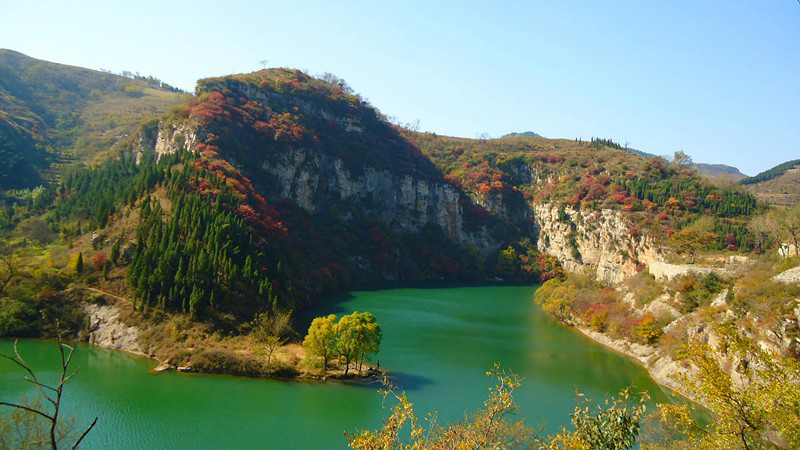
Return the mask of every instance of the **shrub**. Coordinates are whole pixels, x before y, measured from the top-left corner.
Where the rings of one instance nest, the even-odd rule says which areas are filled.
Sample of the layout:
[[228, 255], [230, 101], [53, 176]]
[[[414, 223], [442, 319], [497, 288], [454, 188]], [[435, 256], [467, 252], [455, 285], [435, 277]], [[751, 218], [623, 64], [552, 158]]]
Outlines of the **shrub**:
[[652, 315], [646, 314], [641, 320], [636, 327], [636, 335], [640, 338], [647, 344], [651, 345], [658, 341], [663, 332], [661, 327]]
[[214, 349], [201, 352], [192, 356], [190, 361], [193, 368], [199, 371], [207, 373], [231, 374], [235, 374], [251, 376], [260, 376], [263, 372], [263, 368], [259, 362], [251, 357], [237, 354], [232, 351], [224, 349]]
[[92, 260], [92, 261], [94, 265], [97, 270], [101, 270], [105, 264], [107, 260], [106, 254], [103, 252], [98, 252], [93, 255]]

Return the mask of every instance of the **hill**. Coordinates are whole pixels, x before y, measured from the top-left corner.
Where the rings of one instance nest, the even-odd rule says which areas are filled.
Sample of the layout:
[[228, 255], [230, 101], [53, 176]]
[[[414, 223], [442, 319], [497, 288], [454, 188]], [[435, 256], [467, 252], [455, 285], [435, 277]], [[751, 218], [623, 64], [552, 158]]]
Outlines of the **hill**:
[[512, 132], [501, 137], [501, 138], [514, 137], [523, 137], [542, 138], [543, 136], [531, 131], [526, 131], [524, 132]]
[[692, 166], [699, 174], [706, 176], [712, 179], [723, 177], [736, 181], [746, 178], [746, 176], [740, 172], [738, 168], [723, 164], [694, 163]]
[[[87, 223], [99, 232], [121, 220], [120, 213], [133, 207], [140, 216], [136, 231], [109, 232], [107, 243], [129, 240], [136, 248], [128, 275], [130, 286], [143, 305], [213, 317], [247, 317], [262, 304], [278, 302], [286, 307], [303, 306], [324, 291], [367, 281], [502, 278], [524, 281], [552, 276], [558, 265], [540, 253], [540, 249], [556, 255], [571, 268], [589, 264], [615, 280], [640, 264], [640, 248], [614, 250], [627, 255], [609, 266], [593, 238], [557, 224], [572, 222], [565, 209], [607, 214], [627, 224], [621, 229], [606, 229], [618, 239], [641, 238], [664, 242], [670, 234], [706, 214], [717, 215], [718, 248], [751, 246], [739, 217], [758, 210], [753, 197], [708, 185], [690, 169], [632, 155], [610, 140], [594, 139], [590, 142], [524, 137], [473, 140], [420, 133], [394, 126], [343, 82], [332, 78], [319, 79], [293, 69], [272, 69], [198, 81], [196, 96], [147, 123], [118, 149], [121, 159], [68, 176], [55, 190], [54, 220], [80, 238]], [[177, 279], [195, 280], [176, 286]], [[202, 254], [214, 255], [201, 262]]]
[[[496, 139], [468, 139], [421, 133], [394, 125], [335, 76], [314, 77], [294, 69], [271, 69], [198, 81], [196, 94], [165, 112], [145, 119], [128, 138], [114, 140], [108, 149], [84, 156], [100, 161], [92, 166], [54, 169], [55, 180], [31, 195], [8, 195], [8, 207], [0, 211], [0, 232], [8, 244], [30, 253], [41, 269], [18, 283], [4, 313], [16, 333], [46, 334], [30, 317], [40, 317], [72, 282], [131, 300], [134, 320], [144, 321], [147, 341], [151, 352], [165, 359], [195, 351], [168, 337], [174, 320], [227, 336], [246, 335], [254, 315], [264, 312], [274, 315], [304, 309], [326, 292], [369, 282], [447, 280], [535, 282], [564, 277], [566, 272], [586, 272], [612, 285], [636, 275], [652, 261], [663, 259], [673, 235], [701, 220], [708, 226], [702, 245], [714, 251], [748, 251], [756, 245], [746, 220], [763, 209], [750, 194], [711, 185], [689, 167], [632, 154], [610, 140], [580, 141], [519, 136]], [[86, 103], [81, 116], [92, 106], [88, 100], [64, 101], [44, 109], [32, 95], [16, 103], [41, 119]], [[81, 313], [58, 309], [46, 313], [74, 324]], [[84, 127], [74, 127], [75, 136], [63, 148], [93, 136]], [[123, 99], [115, 88], [108, 87], [111, 98]]]
[[[747, 176], [743, 174], [735, 167], [723, 164], [693, 163], [690, 165], [696, 172], [712, 181], [739, 181]], [[659, 158], [660, 156], [631, 148], [623, 148], [627, 151], [646, 158]], [[663, 156], [666, 160], [669, 157]]]
[[792, 160], [778, 165], [755, 176], [743, 179], [739, 182], [744, 185], [747, 190], [752, 193], [761, 200], [774, 205], [783, 206], [790, 206], [800, 201], [800, 160]]
[[96, 161], [109, 153], [110, 148], [119, 140], [133, 132], [144, 118], [162, 114], [172, 105], [185, 100], [188, 96], [168, 88], [155, 80], [137, 79], [34, 59], [15, 51], [0, 49], [0, 186], [8, 188], [34, 187], [50, 174], [49, 166], [54, 163], [62, 164], [73, 161]]

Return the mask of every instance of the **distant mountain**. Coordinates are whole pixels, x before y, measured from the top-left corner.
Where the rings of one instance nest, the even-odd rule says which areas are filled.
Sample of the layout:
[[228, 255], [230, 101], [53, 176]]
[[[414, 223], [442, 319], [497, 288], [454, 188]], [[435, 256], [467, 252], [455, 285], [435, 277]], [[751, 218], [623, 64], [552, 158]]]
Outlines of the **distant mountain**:
[[654, 158], [659, 156], [654, 154], [653, 154], [627, 147], [623, 147], [623, 150], [627, 151], [634, 154], [647, 158]]
[[107, 152], [119, 139], [132, 133], [144, 118], [162, 114], [171, 106], [189, 98], [187, 94], [176, 93], [149, 82], [156, 79], [133, 79], [108, 73], [38, 60], [12, 50], [0, 49], [0, 187], [31, 187], [40, 184], [50, 164], [78, 159], [90, 161]]
[[[746, 178], [746, 175], [741, 173], [738, 168], [723, 164], [693, 163], [692, 167], [701, 175], [712, 180], [712, 181], [721, 177], [725, 177], [737, 181]], [[647, 158], [654, 158], [659, 157], [659, 155], [652, 154], [631, 148], [624, 148], [622, 149], [635, 154]], [[669, 157], [661, 156], [660, 157], [667, 159]]]
[[523, 132], [519, 132], [521, 133], [513, 132], [505, 135], [500, 138], [517, 137], [523, 137], [542, 138], [543, 136], [531, 131], [527, 131]]
[[737, 181], [746, 178], [746, 175], [741, 173], [738, 168], [723, 164], [717, 164], [695, 163], [692, 166], [698, 173], [705, 176], [714, 178], [722, 176], [729, 177]]
[[761, 200], [775, 205], [786, 206], [792, 205], [800, 201], [800, 158], [780, 164], [768, 170], [751, 177], [745, 178], [739, 182], [749, 191]]

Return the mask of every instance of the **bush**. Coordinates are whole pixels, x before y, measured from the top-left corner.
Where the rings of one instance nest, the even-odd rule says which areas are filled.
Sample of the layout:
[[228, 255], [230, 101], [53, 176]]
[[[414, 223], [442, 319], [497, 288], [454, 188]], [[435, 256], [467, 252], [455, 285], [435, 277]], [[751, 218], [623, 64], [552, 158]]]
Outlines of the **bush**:
[[20, 300], [8, 298], [0, 299], [0, 336], [36, 336], [36, 331], [34, 327], [37, 316], [37, 311], [29, 304]]
[[198, 371], [206, 373], [231, 374], [254, 376], [261, 376], [264, 371], [260, 362], [248, 356], [240, 355], [232, 351], [225, 349], [212, 349], [193, 355], [190, 360], [192, 367]]
[[661, 327], [653, 316], [648, 314], [643, 317], [636, 327], [636, 335], [640, 338], [647, 344], [651, 345], [658, 341], [663, 332]]
[[105, 264], [107, 260], [106, 254], [103, 252], [98, 252], [93, 255], [92, 260], [92, 261], [94, 265], [97, 270], [101, 270]]

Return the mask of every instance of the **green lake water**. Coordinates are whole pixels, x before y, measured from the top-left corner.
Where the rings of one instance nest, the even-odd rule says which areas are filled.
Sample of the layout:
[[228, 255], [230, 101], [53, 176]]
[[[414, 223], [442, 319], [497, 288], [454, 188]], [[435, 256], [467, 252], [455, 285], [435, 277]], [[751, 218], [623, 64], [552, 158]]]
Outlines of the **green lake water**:
[[[383, 328], [384, 336], [378, 360], [415, 404], [420, 418], [436, 407], [442, 420], [461, 418], [466, 411], [480, 408], [493, 381], [484, 374], [496, 362], [522, 376], [523, 384], [515, 397], [528, 424], [544, 424], [546, 432], [566, 423], [575, 403], [575, 388], [597, 399], [630, 385], [649, 391], [654, 403], [669, 400], [669, 393], [654, 383], [643, 369], [628, 359], [549, 319], [533, 301], [535, 286], [482, 286], [474, 287], [402, 288], [351, 292], [328, 297], [325, 308], [312, 313], [349, 313], [356, 310], [373, 312]], [[155, 362], [119, 352], [81, 346], [73, 359], [81, 372], [67, 385], [65, 410], [86, 424], [95, 416], [101, 417], [82, 449], [324, 449], [347, 448], [342, 432], [379, 426], [386, 414], [376, 385], [274, 381], [222, 376], [148, 372]], [[58, 351], [51, 341], [20, 340], [19, 351], [46, 380], [54, 378]], [[0, 360], [0, 399], [8, 400], [35, 393], [11, 364]], [[10, 352], [13, 341], [0, 340], [0, 352]]]

